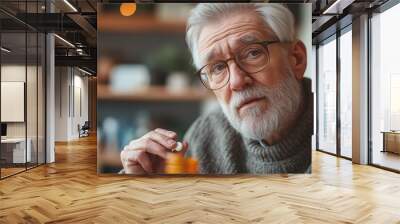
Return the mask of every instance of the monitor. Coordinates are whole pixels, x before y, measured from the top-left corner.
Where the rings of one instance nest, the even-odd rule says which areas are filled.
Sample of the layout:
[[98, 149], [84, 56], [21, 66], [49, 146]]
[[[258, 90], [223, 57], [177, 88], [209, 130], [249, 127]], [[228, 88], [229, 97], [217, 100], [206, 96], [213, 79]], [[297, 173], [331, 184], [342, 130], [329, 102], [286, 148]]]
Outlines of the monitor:
[[5, 123], [1, 123], [1, 136], [7, 136], [7, 124]]

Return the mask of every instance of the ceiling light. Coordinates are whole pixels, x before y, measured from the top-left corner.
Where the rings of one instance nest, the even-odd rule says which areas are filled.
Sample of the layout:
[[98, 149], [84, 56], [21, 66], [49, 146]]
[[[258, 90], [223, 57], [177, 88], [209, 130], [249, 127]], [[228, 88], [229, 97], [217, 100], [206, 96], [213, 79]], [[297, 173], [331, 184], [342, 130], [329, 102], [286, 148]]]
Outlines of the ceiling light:
[[1, 46], [1, 51], [3, 51], [7, 53], [10, 53], [12, 51], [6, 48], [2, 47]]
[[76, 51], [78, 54], [79, 55], [84, 55], [84, 53], [83, 49], [79, 48], [77, 48]]
[[331, 10], [335, 8], [340, 1], [341, 0], [337, 0], [326, 9], [324, 11], [322, 14], [326, 14], [330, 13]]
[[79, 70], [84, 73], [90, 76], [93, 75], [93, 74], [89, 72], [78, 67], [78, 71]]
[[53, 35], [62, 41], [66, 44], [73, 48], [75, 48], [75, 45], [74, 45], [70, 42], [60, 36], [56, 34]]
[[136, 3], [122, 3], [120, 6], [120, 11], [121, 15], [126, 16], [131, 16], [135, 13], [136, 9]]
[[67, 1], [69, 0], [63, 0], [65, 4], [67, 4], [74, 12], [78, 12], [78, 10], [69, 2]]
[[326, 9], [324, 11], [322, 14], [342, 14], [344, 9], [346, 8], [354, 2], [356, 0], [337, 0], [334, 2]]

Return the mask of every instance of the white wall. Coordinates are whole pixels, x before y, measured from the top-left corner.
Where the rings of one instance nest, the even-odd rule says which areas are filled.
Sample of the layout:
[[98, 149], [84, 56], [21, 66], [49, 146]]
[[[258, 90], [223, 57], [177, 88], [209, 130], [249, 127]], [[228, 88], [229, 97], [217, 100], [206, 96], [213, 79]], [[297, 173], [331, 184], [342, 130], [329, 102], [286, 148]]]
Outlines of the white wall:
[[307, 4], [303, 4], [299, 13], [301, 14], [300, 20], [295, 22], [299, 25], [296, 27], [297, 31], [297, 35], [300, 40], [302, 40], [305, 45], [307, 52], [307, 65], [306, 70], [304, 74], [305, 77], [312, 79], [313, 77], [313, 70], [312, 59], [313, 61], [312, 52], [312, 25], [310, 21], [312, 21], [312, 4], [310, 3], [305, 3]]
[[[28, 71], [28, 83], [30, 87], [36, 86], [36, 80], [32, 80], [31, 74], [36, 74], [36, 67], [32, 66], [18, 65], [7, 64], [9, 65], [1, 65], [1, 81], [11, 81], [26, 82], [25, 77]], [[32, 113], [32, 111], [36, 111], [36, 88], [27, 88], [27, 106], [31, 108], [27, 108], [28, 132], [28, 138], [30, 133], [36, 132], [36, 121], [37, 117], [36, 113]], [[25, 137], [25, 130], [26, 122], [7, 122], [7, 137]], [[1, 110], [5, 110], [8, 108], [1, 108]]]
[[70, 83], [68, 73], [68, 67], [56, 67], [55, 70], [55, 141], [68, 141], [68, 115], [69, 117], [68, 108], [69, 107], [68, 102], [69, 98], [68, 93], [68, 87]]
[[[56, 128], [55, 139], [57, 141], [70, 141], [79, 137], [78, 128], [78, 124], [82, 126], [88, 119], [88, 78], [77, 69], [69, 67], [56, 67], [56, 78], [55, 109]], [[79, 106], [81, 106], [81, 112], [80, 114]]]
[[317, 125], [316, 121], [316, 111], [317, 113], [316, 104], [316, 46], [312, 44], [311, 59], [307, 62], [309, 63], [311, 68], [310, 71], [312, 83], [312, 91], [314, 95], [313, 96], [313, 103], [314, 107], [313, 112], [313, 128], [312, 145], [312, 150], [316, 150], [316, 129]]
[[[25, 64], [5, 64], [1, 66], [1, 81], [22, 82], [26, 83], [26, 103], [22, 108], [22, 113], [26, 113], [26, 120], [22, 122], [7, 122], [7, 137], [12, 138], [24, 138], [26, 135], [29, 140], [32, 153], [32, 161], [35, 162], [38, 157], [40, 163], [44, 163], [45, 144], [44, 137], [45, 132], [44, 128], [45, 124], [44, 115], [44, 97], [45, 90], [43, 89], [44, 85], [44, 76], [41, 66], [25, 66]], [[10, 108], [1, 107], [1, 111], [10, 110]], [[7, 96], [2, 95], [2, 98]], [[40, 155], [37, 157], [37, 153]]]
[[[1, 81], [1, 121], [4, 122], [25, 122], [24, 115], [24, 111], [25, 104], [24, 106], [25, 98], [25, 82], [7, 82]], [[35, 107], [36, 109], [36, 104]]]
[[73, 97], [75, 101], [74, 104], [75, 105], [73, 109], [74, 113], [73, 114], [74, 116], [72, 120], [72, 130], [71, 135], [74, 136], [78, 136], [78, 130], [77, 128], [78, 124], [83, 125], [85, 121], [88, 121], [88, 78], [80, 75], [82, 75], [82, 73], [78, 73], [78, 76], [76, 73], [77, 70], [75, 70], [74, 81], [73, 86], [74, 84], [74, 93], [75, 95]]
[[[2, 65], [1, 68], [1, 81], [18, 81], [25, 82], [26, 69], [25, 65]], [[7, 137], [25, 137], [25, 122], [13, 122], [11, 123], [7, 123]], [[5, 110], [7, 108], [1, 108], [1, 110]], [[28, 67], [28, 71], [32, 68]]]

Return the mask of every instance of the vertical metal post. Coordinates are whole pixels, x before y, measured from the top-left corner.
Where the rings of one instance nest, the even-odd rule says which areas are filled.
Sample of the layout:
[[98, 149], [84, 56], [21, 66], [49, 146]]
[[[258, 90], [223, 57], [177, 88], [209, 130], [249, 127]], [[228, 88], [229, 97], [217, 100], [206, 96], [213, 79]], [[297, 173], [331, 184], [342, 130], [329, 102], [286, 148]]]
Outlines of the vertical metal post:
[[319, 92], [320, 88], [319, 83], [319, 44], [317, 44], [316, 47], [316, 84], [316, 148], [318, 151], [319, 147]]
[[[24, 92], [25, 90], [24, 97], [24, 111], [25, 131], [25, 170], [27, 170], [27, 149], [28, 145], [27, 140], [27, 126], [28, 122], [27, 117], [27, 85], [28, 77], [27, 79], [28, 67], [28, 28], [26, 22], [25, 25], [25, 85]], [[27, 0], [25, 0], [25, 21], [27, 21]]]
[[341, 63], [340, 54], [340, 40], [341, 32], [337, 26], [336, 37], [336, 152], [337, 156], [341, 156], [341, 104], [341, 90], [340, 86], [341, 82], [341, 66], [340, 61]]

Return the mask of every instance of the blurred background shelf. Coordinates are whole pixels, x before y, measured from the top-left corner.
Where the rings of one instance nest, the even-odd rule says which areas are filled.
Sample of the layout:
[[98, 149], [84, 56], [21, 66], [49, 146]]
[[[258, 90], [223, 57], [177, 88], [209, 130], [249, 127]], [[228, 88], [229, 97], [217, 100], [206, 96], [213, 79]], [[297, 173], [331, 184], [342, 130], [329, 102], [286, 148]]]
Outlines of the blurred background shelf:
[[183, 139], [184, 135], [194, 121], [213, 106], [216, 101], [213, 93], [205, 88], [195, 74], [196, 69], [193, 65], [192, 57], [185, 40], [186, 20], [195, 3], [177, 3], [175, 4], [137, 4], [135, 13], [130, 16], [122, 16], [120, 4], [108, 4], [100, 10], [97, 18], [98, 38], [102, 44], [97, 47], [98, 61], [97, 83], [98, 133], [98, 146], [100, 154], [98, 158], [100, 173], [117, 173], [121, 170], [120, 152], [132, 139], [136, 139], [156, 128], [162, 128], [176, 132], [179, 139]]
[[115, 153], [104, 151], [102, 152], [101, 153], [101, 159], [98, 161], [101, 166], [108, 166], [117, 167], [121, 169], [122, 169], [122, 164], [120, 159], [120, 155], [119, 153]]
[[98, 30], [105, 32], [109, 31], [120, 32], [166, 32], [170, 33], [172, 32], [181, 33], [185, 32], [186, 26], [185, 21], [169, 21], [161, 20], [156, 17], [152, 15], [144, 15], [129, 17], [124, 17], [117, 14], [105, 14], [98, 18]]
[[106, 85], [98, 85], [97, 94], [99, 100], [122, 101], [200, 101], [208, 99], [213, 97], [211, 93], [206, 90], [198, 88], [190, 87], [182, 90], [176, 91], [172, 91], [164, 86], [152, 86], [126, 92], [118, 92], [112, 91], [110, 87]]

